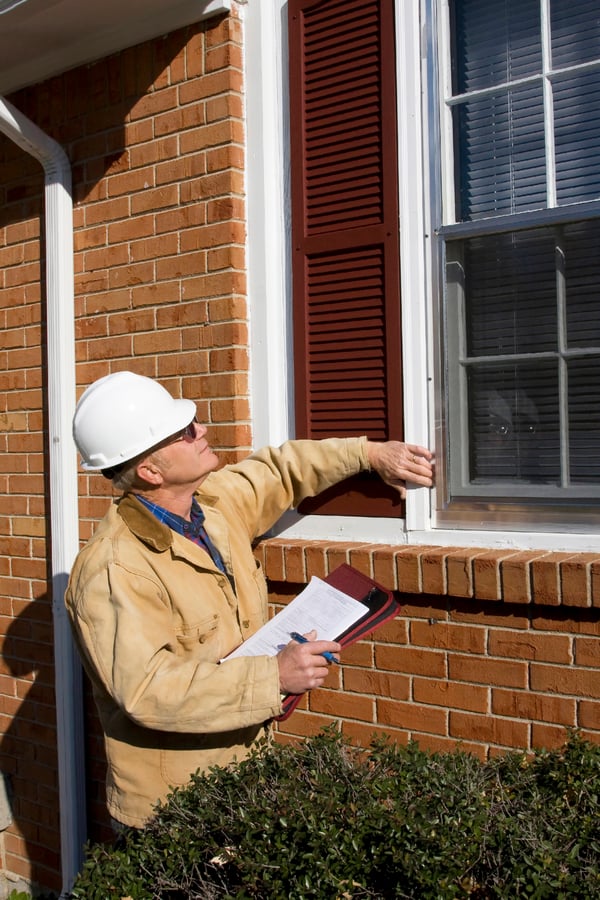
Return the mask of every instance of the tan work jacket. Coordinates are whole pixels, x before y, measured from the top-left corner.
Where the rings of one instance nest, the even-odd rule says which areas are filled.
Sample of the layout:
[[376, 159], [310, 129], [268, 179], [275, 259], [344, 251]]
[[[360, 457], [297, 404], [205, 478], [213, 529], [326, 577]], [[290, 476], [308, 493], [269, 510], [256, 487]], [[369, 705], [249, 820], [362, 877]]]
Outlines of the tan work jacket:
[[107, 758], [107, 801], [110, 814], [123, 824], [141, 826], [151, 817], [154, 805], [165, 798], [171, 788], [187, 783], [192, 772], [242, 759], [265, 729], [265, 724], [281, 711], [277, 658], [251, 657], [218, 662], [267, 620], [267, 591], [265, 579], [252, 551], [252, 542], [267, 531], [287, 509], [361, 469], [368, 469], [366, 437], [317, 441], [290, 441], [278, 449], [267, 448], [237, 464], [208, 475], [197, 495], [205, 515], [206, 530], [224, 560], [228, 575], [222, 573], [203, 549], [159, 522], [132, 494], [113, 504], [74, 564], [65, 598], [81, 658], [92, 683], [104, 733]]

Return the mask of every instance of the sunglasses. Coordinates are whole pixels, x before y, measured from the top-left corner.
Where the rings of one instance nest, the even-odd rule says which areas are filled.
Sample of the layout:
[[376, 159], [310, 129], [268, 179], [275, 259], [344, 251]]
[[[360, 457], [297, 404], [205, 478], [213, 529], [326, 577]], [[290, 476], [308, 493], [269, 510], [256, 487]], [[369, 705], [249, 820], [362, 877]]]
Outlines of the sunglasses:
[[194, 418], [187, 426], [170, 438], [167, 439], [166, 444], [169, 444], [181, 441], [193, 442], [196, 438], [196, 426], [199, 422], [195, 416]]

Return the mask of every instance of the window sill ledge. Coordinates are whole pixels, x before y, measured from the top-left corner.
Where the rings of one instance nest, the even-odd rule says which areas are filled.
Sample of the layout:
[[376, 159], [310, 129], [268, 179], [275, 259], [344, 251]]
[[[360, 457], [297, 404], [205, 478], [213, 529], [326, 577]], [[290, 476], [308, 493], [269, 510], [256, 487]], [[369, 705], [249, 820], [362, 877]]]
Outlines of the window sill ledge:
[[342, 563], [348, 563], [377, 581], [387, 589], [410, 595], [424, 594], [519, 604], [533, 604], [557, 607], [600, 608], [600, 553], [565, 552], [541, 550], [490, 549], [473, 547], [404, 545], [371, 544], [352, 542], [295, 540], [267, 537], [255, 549], [255, 555], [262, 565], [268, 581], [306, 584], [312, 576], [325, 577]]

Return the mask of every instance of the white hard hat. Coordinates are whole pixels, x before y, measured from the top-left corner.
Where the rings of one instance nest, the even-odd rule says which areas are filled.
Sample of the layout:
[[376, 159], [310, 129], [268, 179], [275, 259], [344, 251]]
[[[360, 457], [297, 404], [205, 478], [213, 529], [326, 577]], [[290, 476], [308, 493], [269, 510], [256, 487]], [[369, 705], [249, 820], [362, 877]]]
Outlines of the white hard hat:
[[78, 402], [73, 420], [73, 435], [75, 443], [81, 455], [83, 468], [89, 471], [100, 470], [118, 466], [134, 458], [182, 429], [192, 421], [196, 414], [196, 406], [193, 401], [185, 399], [174, 399], [165, 388], [152, 379], [125, 370], [101, 378], [88, 387]]

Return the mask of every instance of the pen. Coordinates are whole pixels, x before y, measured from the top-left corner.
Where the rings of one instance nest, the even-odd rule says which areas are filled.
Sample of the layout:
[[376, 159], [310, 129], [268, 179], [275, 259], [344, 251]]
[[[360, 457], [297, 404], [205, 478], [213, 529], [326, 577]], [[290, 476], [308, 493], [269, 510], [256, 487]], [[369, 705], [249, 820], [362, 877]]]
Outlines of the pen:
[[[296, 632], [292, 632], [290, 636], [295, 641], [299, 643], [307, 643], [309, 640], [302, 635]], [[325, 651], [321, 654], [328, 662], [337, 664], [339, 661], [334, 657], [332, 653], [328, 651]]]

